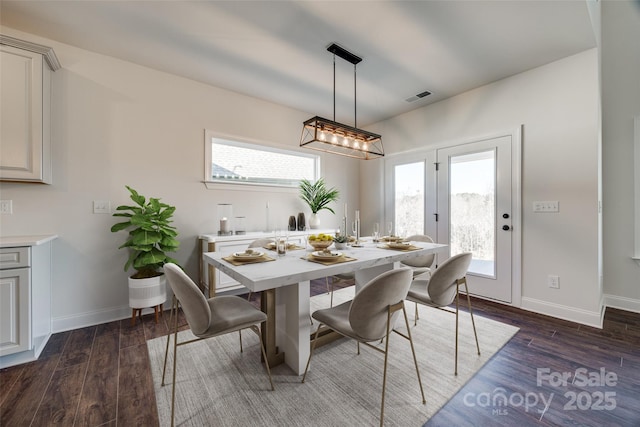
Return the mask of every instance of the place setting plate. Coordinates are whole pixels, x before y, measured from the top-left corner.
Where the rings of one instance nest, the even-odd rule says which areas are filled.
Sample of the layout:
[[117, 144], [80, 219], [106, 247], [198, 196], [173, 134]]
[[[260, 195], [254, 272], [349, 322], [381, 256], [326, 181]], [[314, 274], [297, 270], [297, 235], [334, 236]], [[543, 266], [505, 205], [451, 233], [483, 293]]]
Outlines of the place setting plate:
[[232, 254], [233, 258], [233, 259], [238, 260], [245, 260], [245, 261], [258, 259], [264, 255], [264, 252], [256, 251], [254, 251], [250, 253], [244, 252], [236, 252]]
[[319, 251], [315, 251], [310, 254], [314, 257], [312, 258], [323, 261], [328, 261], [335, 260], [339, 258], [343, 255], [341, 252], [334, 251], [328, 252]]
[[386, 243], [387, 246], [393, 249], [406, 249], [411, 247], [412, 246], [410, 242], [394, 241], [390, 241]]

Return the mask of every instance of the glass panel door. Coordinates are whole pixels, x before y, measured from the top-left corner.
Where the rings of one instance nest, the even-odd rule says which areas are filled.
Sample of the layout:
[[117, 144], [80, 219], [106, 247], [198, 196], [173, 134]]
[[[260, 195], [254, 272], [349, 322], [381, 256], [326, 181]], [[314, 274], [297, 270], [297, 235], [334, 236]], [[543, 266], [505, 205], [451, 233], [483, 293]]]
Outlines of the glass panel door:
[[450, 156], [450, 234], [449, 238], [452, 256], [464, 252], [473, 252], [473, 259], [468, 272], [495, 277], [495, 211], [495, 150], [481, 152], [454, 156]]
[[[425, 161], [396, 165], [394, 169], [394, 205], [395, 219], [393, 227], [393, 234], [404, 237], [415, 234], [424, 234], [425, 224], [424, 226], [425, 194]], [[386, 228], [380, 231], [385, 234], [389, 231]]]

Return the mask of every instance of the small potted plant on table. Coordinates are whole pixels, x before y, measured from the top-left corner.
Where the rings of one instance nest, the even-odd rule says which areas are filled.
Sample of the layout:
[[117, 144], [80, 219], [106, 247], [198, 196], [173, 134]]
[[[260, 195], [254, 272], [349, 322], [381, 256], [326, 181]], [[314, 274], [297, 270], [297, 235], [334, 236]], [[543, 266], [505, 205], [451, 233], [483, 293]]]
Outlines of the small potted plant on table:
[[112, 216], [128, 218], [126, 221], [114, 224], [111, 228], [112, 233], [124, 230], [129, 231], [127, 240], [119, 248], [129, 248], [130, 254], [124, 266], [124, 271], [128, 271], [132, 267], [137, 271], [129, 277], [129, 304], [132, 309], [132, 324], [135, 324], [135, 318], [136, 312], [141, 313], [142, 308], [154, 307], [157, 323], [158, 317], [158, 307], [162, 313], [162, 306], [166, 299], [166, 284], [164, 273], [161, 269], [164, 264], [171, 262], [177, 264], [177, 261], [165, 253], [178, 250], [180, 243], [176, 238], [178, 233], [172, 224], [172, 217], [176, 208], [162, 202], [156, 198], [147, 199], [131, 187], [126, 186], [135, 205], [121, 205], [116, 208], [117, 212]]
[[349, 238], [346, 234], [337, 234], [333, 240], [335, 245], [336, 249], [342, 249], [340, 250], [346, 249]]

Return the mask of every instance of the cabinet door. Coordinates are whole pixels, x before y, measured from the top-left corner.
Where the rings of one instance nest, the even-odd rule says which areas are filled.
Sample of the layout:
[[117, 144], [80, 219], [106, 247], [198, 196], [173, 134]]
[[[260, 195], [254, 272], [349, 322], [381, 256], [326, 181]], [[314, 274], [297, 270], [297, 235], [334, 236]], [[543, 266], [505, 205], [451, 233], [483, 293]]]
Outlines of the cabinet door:
[[30, 278], [30, 268], [20, 268], [18, 269], [0, 270], [0, 356], [11, 354], [32, 349], [31, 348]]
[[43, 77], [49, 77], [48, 70], [43, 67], [43, 58], [41, 54], [24, 50], [2, 44], [0, 48], [0, 87], [2, 87], [0, 123], [0, 179], [17, 181], [50, 182], [48, 119], [49, 108], [48, 101], [50, 97], [44, 92], [50, 90], [48, 82]]

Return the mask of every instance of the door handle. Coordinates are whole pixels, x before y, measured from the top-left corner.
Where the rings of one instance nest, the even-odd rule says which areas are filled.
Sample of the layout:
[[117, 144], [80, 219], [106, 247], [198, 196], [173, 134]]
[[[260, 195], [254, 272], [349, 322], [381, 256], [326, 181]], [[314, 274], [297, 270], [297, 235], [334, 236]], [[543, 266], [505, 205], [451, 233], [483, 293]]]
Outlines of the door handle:
[[506, 231], [510, 230], [510, 227], [507, 225], [503, 225], [502, 228], [502, 230]]

